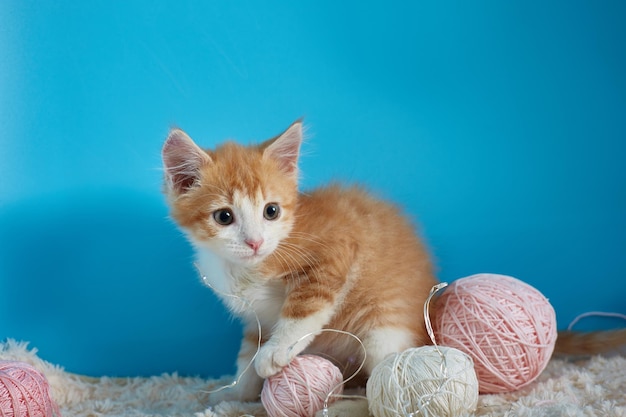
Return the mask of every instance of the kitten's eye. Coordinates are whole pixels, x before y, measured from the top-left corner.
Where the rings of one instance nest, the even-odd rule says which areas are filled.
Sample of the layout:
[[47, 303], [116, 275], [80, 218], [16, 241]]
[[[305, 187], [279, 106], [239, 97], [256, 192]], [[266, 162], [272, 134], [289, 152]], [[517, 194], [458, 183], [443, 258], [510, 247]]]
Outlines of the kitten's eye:
[[269, 203], [265, 206], [264, 211], [264, 217], [268, 220], [275, 220], [279, 217], [280, 213], [280, 208], [278, 204], [276, 203]]
[[221, 225], [230, 225], [234, 220], [234, 216], [231, 210], [229, 209], [218, 209], [220, 210], [216, 210], [213, 214], [213, 217], [216, 222]]

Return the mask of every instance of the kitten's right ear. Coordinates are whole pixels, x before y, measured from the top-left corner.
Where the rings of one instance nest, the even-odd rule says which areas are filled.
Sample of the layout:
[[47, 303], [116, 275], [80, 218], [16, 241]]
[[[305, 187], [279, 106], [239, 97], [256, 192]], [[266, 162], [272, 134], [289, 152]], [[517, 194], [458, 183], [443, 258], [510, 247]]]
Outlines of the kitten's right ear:
[[183, 193], [199, 180], [200, 168], [205, 165], [212, 162], [211, 157], [203, 150], [183, 131], [179, 129], [172, 129], [169, 134], [162, 149], [162, 158], [165, 174], [166, 185], [168, 189], [178, 194]]
[[268, 141], [264, 144], [264, 156], [272, 158], [277, 161], [281, 169], [286, 173], [297, 177], [297, 164], [300, 152], [300, 148], [303, 138], [303, 129], [301, 120], [297, 120], [284, 132], [275, 138]]

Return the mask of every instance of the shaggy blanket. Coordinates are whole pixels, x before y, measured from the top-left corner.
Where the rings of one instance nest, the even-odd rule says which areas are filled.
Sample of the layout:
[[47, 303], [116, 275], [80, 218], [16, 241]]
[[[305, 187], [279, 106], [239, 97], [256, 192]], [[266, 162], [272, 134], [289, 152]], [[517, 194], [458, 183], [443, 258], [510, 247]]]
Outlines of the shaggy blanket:
[[[29, 349], [26, 343], [9, 340], [0, 344], [0, 360], [15, 360], [29, 363], [44, 373], [50, 383], [52, 396], [59, 406], [64, 417], [129, 416], [150, 416], [231, 417], [248, 416], [265, 417], [266, 413], [260, 403], [224, 403], [208, 409], [206, 390], [229, 383], [231, 379], [211, 380], [167, 374], [145, 378], [90, 378], [66, 372], [63, 368], [38, 358], [36, 349]], [[623, 355], [610, 357], [595, 356], [583, 359], [552, 359], [547, 368], [537, 380], [528, 387], [506, 394], [480, 396], [478, 407], [473, 416], [547, 417], [570, 416], [626, 417], [626, 359]], [[331, 415], [353, 417], [368, 417], [367, 405], [365, 400], [344, 400], [337, 404]]]

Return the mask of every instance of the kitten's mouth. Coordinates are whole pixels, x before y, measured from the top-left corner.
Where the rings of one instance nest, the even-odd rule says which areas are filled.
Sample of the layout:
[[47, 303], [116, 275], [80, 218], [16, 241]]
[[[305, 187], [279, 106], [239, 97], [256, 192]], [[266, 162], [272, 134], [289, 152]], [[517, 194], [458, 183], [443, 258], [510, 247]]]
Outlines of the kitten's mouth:
[[271, 252], [270, 247], [264, 247], [260, 248], [249, 248], [246, 250], [241, 250], [233, 254], [240, 263], [247, 264], [255, 264], [260, 262], [268, 256]]
[[247, 255], [240, 256], [242, 257], [239, 258], [246, 262], [256, 262], [262, 260], [265, 256], [258, 251]]

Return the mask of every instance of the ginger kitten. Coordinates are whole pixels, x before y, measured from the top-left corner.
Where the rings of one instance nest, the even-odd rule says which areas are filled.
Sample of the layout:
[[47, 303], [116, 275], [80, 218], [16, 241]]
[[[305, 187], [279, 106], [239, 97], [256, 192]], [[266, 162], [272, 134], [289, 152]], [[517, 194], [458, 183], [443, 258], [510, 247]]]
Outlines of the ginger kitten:
[[348, 377], [362, 362], [362, 348], [352, 337], [321, 329], [335, 329], [350, 332], [363, 340], [367, 355], [362, 377], [366, 377], [386, 355], [428, 342], [423, 319], [423, 304], [436, 280], [433, 275], [428, 253], [411, 224], [395, 206], [373, 197], [360, 188], [345, 188], [335, 185], [304, 193], [298, 191], [298, 160], [302, 137], [302, 124], [298, 120], [282, 134], [259, 145], [245, 147], [228, 141], [214, 150], [202, 150], [182, 130], [172, 129], [163, 147], [162, 154], [165, 171], [165, 189], [173, 218], [188, 237], [195, 250], [198, 267], [227, 307], [244, 321], [244, 334], [237, 362], [238, 377], [257, 352], [258, 328], [255, 313], [260, 320], [263, 344], [254, 362], [254, 369], [249, 369], [234, 388], [213, 394], [210, 401], [214, 403], [224, 400], [256, 400], [260, 393], [263, 379], [280, 371], [297, 354], [308, 352], [332, 358]]

